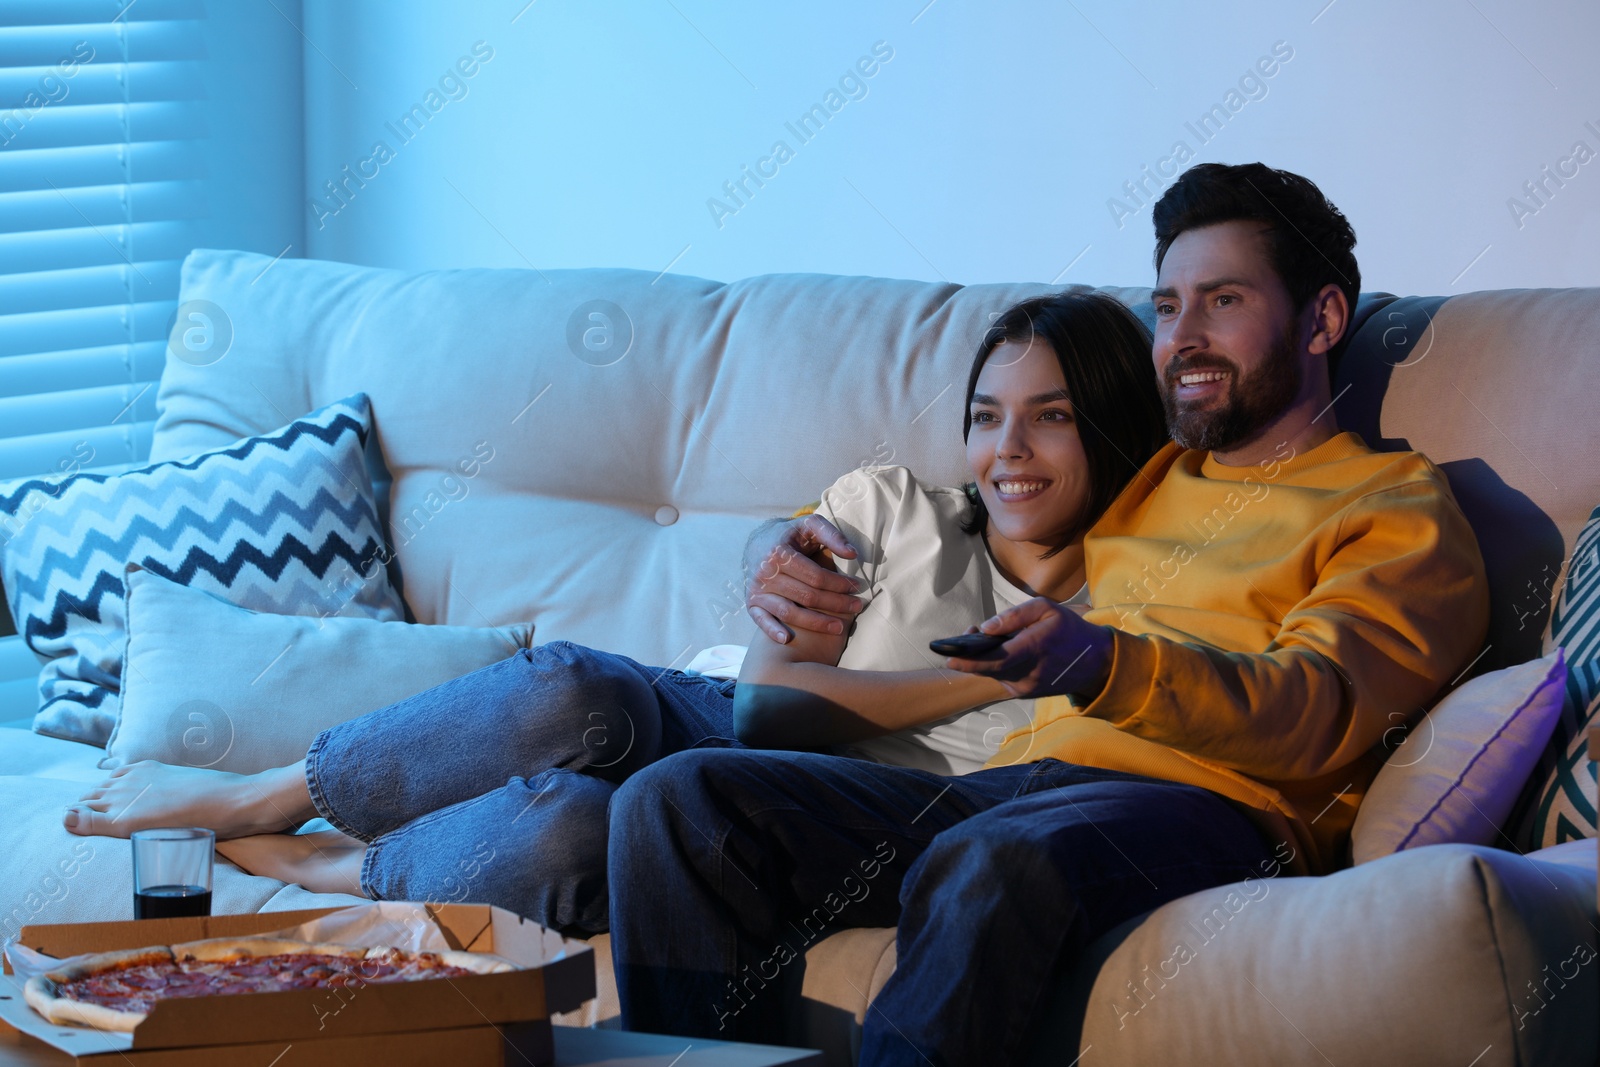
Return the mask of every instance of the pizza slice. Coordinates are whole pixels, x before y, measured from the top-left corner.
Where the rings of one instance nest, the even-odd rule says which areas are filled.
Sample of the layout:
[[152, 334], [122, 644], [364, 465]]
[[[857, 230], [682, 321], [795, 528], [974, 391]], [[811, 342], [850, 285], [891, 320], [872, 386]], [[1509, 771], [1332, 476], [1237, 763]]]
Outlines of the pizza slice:
[[158, 994], [178, 970], [173, 954], [165, 946], [97, 954], [41, 975], [32, 976], [24, 985], [24, 1000], [51, 1023], [59, 1025], [82, 1025], [105, 1030], [130, 1031], [145, 1017]]
[[83, 1025], [105, 1030], [133, 1031], [159, 999], [359, 986], [369, 983], [464, 977], [516, 969], [512, 963], [494, 955], [453, 951], [408, 953], [392, 947], [372, 948], [271, 938], [214, 938], [171, 946], [97, 954], [29, 979], [23, 990], [27, 1003], [53, 1024]]
[[180, 965], [195, 963], [226, 963], [255, 958], [300, 954], [314, 954], [332, 958], [362, 959], [370, 950], [364, 947], [325, 943], [313, 943], [281, 938], [251, 938], [223, 937], [182, 943], [171, 946], [171, 952]]
[[368, 949], [363, 970], [379, 970], [378, 965], [393, 976], [382, 978], [368, 978], [369, 981], [403, 981], [436, 976], [443, 971], [461, 970], [476, 974], [499, 973], [516, 969], [515, 965], [493, 954], [456, 951], [408, 953], [393, 947]]

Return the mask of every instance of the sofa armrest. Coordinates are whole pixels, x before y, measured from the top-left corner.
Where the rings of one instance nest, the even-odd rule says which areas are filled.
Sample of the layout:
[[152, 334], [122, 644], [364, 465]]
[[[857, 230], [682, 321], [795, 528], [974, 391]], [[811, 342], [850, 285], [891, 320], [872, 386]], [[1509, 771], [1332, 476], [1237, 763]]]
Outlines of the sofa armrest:
[[1451, 844], [1409, 850], [1322, 878], [1289, 878], [1226, 886], [1173, 901], [1097, 940], [1044, 1013], [1050, 1024], [1036, 1063], [1059, 1062], [1092, 1045], [1099, 1065], [1198, 1061], [1246, 1065], [1369, 1063], [1513, 1065], [1593, 1062], [1600, 1039], [1600, 964], [1595, 961], [1595, 872], [1489, 848]]

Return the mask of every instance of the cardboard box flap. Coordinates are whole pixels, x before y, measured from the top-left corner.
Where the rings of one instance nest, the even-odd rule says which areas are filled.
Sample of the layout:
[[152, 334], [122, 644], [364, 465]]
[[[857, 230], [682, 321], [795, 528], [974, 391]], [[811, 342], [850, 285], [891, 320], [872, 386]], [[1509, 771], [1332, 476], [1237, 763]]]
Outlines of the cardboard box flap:
[[[89, 952], [104, 952], [172, 944], [213, 937], [245, 936], [306, 922], [335, 910], [324, 909], [252, 914], [24, 926], [18, 938], [25, 945], [45, 954], [61, 959]], [[13, 973], [8, 960], [3, 972]]]
[[396, 983], [378, 983], [355, 987], [162, 1000], [133, 1032], [133, 1049], [245, 1044], [278, 1040], [289, 1041], [414, 1030], [425, 1019], [428, 1029], [459, 1028], [547, 1019], [542, 974], [538, 969], [507, 974]]
[[552, 1036], [547, 1022], [371, 1035], [358, 1035], [289, 1042], [136, 1051], [123, 1044], [119, 1050], [95, 1041], [107, 1036], [84, 1030], [77, 1036], [88, 1039], [64, 1054], [9, 1026], [0, 1016], [0, 1064], [27, 1067], [213, 1067], [218, 1063], [246, 1067], [349, 1067], [354, 1064], [382, 1064], [386, 1067], [436, 1067], [440, 1064], [493, 1064], [520, 1067], [550, 1063], [553, 1057]]
[[569, 939], [531, 920], [497, 908], [462, 904], [428, 905], [428, 912], [453, 945], [467, 951], [496, 954], [529, 966], [537, 961], [545, 975], [545, 997], [550, 1013], [570, 1012], [597, 995], [592, 946]]
[[485, 935], [491, 929], [492, 917], [482, 906], [447, 904], [431, 904], [425, 906], [428, 912], [453, 949], [469, 951], [492, 952], [493, 948], [484, 947], [492, 941], [492, 934], [486, 940]]

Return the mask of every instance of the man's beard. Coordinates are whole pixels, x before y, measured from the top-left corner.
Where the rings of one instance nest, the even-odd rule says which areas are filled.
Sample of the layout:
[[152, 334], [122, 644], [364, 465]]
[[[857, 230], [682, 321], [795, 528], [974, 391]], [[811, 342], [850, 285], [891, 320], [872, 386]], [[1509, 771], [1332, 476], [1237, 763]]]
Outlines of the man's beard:
[[[1161, 390], [1169, 434], [1183, 448], [1210, 451], [1225, 450], [1246, 442], [1281, 415], [1297, 397], [1302, 383], [1302, 370], [1289, 330], [1284, 331], [1272, 348], [1267, 359], [1246, 378], [1239, 380], [1234, 365], [1222, 360], [1173, 361], [1164, 370]], [[1176, 393], [1181, 374], [1215, 369], [1229, 373], [1228, 390], [1221, 407], [1180, 408]]]

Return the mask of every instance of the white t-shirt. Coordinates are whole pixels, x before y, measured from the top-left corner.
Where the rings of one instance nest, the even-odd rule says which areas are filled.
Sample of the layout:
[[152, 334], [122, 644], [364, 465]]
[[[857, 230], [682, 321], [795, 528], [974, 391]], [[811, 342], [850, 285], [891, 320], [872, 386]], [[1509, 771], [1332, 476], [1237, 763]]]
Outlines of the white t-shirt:
[[[889, 671], [942, 668], [946, 659], [929, 650], [929, 640], [958, 634], [1000, 611], [1032, 598], [1001, 575], [980, 534], [966, 534], [959, 528], [970, 507], [961, 488], [927, 488], [904, 466], [862, 467], [843, 476], [823, 494], [816, 512], [835, 524], [858, 552], [856, 560], [835, 559], [840, 572], [863, 579], [868, 587], [858, 595], [868, 603], [856, 619], [838, 666], [851, 669]], [[883, 763], [920, 768], [943, 774], [964, 774], [979, 769], [1011, 731], [1032, 721], [1033, 699], [1010, 699], [988, 704], [931, 723], [853, 744], [847, 754]]]

